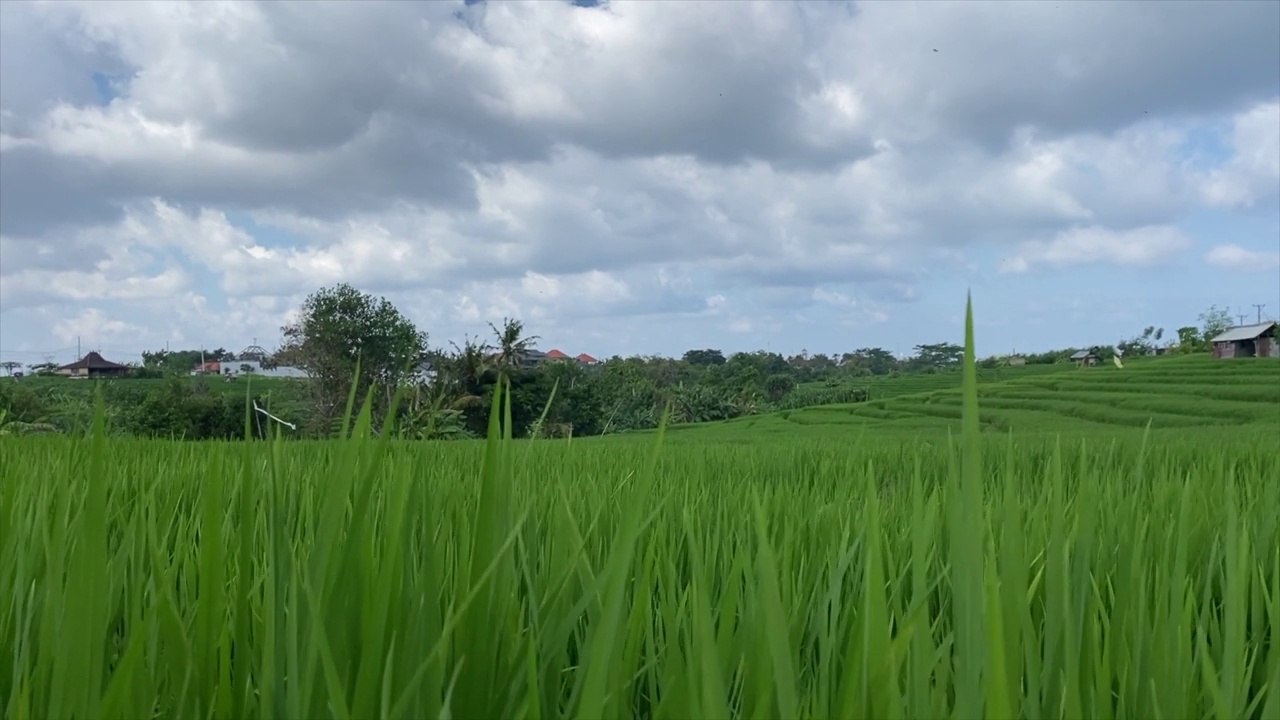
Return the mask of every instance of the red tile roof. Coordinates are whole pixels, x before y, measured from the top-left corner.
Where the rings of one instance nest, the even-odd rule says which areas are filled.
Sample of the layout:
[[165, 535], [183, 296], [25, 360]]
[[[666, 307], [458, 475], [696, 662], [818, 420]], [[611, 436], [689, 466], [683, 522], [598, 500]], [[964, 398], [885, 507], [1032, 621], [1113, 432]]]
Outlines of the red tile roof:
[[584, 353], [579, 355], [576, 359], [581, 362], [588, 363], [596, 363], [599, 361], [588, 354]]
[[553, 349], [547, 352], [547, 357], [551, 359], [567, 359], [570, 357], [563, 352], [557, 349]]

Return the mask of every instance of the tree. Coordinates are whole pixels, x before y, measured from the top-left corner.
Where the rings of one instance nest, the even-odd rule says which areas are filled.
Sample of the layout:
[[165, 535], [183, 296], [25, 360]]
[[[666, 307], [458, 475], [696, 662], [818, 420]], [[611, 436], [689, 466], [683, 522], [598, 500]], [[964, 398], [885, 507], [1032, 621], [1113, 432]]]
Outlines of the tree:
[[142, 352], [143, 367], [164, 374], [189, 375], [202, 362], [225, 361], [235, 360], [235, 355], [220, 347], [209, 350], [194, 349], [176, 350], [166, 350], [146, 351]]
[[1164, 329], [1148, 325], [1140, 336], [1127, 340], [1123, 340], [1116, 346], [1124, 357], [1142, 356], [1154, 354], [1157, 344], [1163, 336]]
[[1184, 353], [1189, 353], [1194, 352], [1202, 347], [1202, 338], [1198, 328], [1194, 326], [1184, 326], [1177, 329], [1178, 343], [1178, 351]]
[[501, 369], [508, 371], [518, 368], [534, 342], [540, 338], [536, 336], [523, 336], [524, 330], [522, 320], [505, 318], [501, 331], [491, 323], [489, 324], [498, 342], [497, 347], [500, 354], [498, 364]]
[[284, 339], [280, 355], [308, 373], [315, 406], [314, 424], [319, 428], [329, 431], [345, 408], [345, 402], [359, 362], [360, 373], [356, 388], [357, 398], [362, 400], [372, 385], [383, 389], [373, 409], [378, 416], [385, 411], [398, 385], [415, 370], [426, 349], [427, 337], [388, 300], [361, 292], [347, 283], [314, 292], [304, 301], [297, 320], [282, 327]]
[[724, 365], [727, 359], [719, 349], [699, 349], [697, 350], [690, 350], [684, 353], [683, 360], [687, 364], [695, 366], [707, 366]]
[[937, 343], [935, 344], [921, 344], [914, 347], [918, 354], [912, 360], [924, 368], [941, 368], [957, 366], [963, 361], [964, 347], [950, 343]]
[[4, 370], [6, 374], [11, 376], [15, 370], [22, 368], [22, 363], [15, 361], [6, 361], [0, 364], [0, 368]]
[[795, 387], [796, 383], [792, 376], [785, 374], [775, 374], [766, 378], [764, 384], [767, 395], [770, 402], [777, 402], [791, 392]]
[[29, 369], [32, 374], [39, 376], [51, 376], [57, 374], [58, 364], [51, 361], [30, 365]]
[[1201, 343], [1207, 345], [1216, 336], [1231, 328], [1233, 324], [1228, 309], [1220, 309], [1215, 305], [1213, 305], [1197, 317], [1201, 324], [1202, 332]]
[[880, 348], [862, 348], [850, 353], [844, 353], [841, 358], [841, 366], [857, 371], [863, 371], [875, 375], [887, 374], [898, 366], [898, 360], [887, 350]]
[[489, 357], [492, 348], [480, 341], [466, 338], [462, 346], [452, 343], [455, 352], [436, 351], [428, 352], [426, 356], [434, 372], [430, 380], [416, 391], [409, 409], [428, 409], [437, 423], [443, 419], [443, 414], [449, 414], [450, 422], [456, 419], [464, 433], [483, 435], [487, 426], [485, 411], [491, 387], [496, 381], [497, 375]]

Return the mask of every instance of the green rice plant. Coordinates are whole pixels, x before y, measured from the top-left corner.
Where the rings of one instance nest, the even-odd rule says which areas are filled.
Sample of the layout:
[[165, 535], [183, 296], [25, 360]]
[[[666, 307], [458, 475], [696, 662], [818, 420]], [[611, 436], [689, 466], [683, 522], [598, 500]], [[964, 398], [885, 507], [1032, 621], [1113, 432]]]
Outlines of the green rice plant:
[[11, 718], [913, 718], [924, 717], [1273, 718], [1280, 714], [1280, 456], [1265, 425], [1079, 436], [984, 432], [968, 309], [964, 382], [955, 419], [920, 418], [945, 432], [831, 411], [831, 435], [780, 418], [763, 418], [721, 441], [689, 433], [560, 441], [512, 439], [508, 397], [495, 392], [485, 441], [409, 442], [372, 427], [370, 399], [351, 396], [341, 438], [329, 441], [180, 442], [109, 437], [100, 413], [86, 436], [0, 436], [0, 703]]

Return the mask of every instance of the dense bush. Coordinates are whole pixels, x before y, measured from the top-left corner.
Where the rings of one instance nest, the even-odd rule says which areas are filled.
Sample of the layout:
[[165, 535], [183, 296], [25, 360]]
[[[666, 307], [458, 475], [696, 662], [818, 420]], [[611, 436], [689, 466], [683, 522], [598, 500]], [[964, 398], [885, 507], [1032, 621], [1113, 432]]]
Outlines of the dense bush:
[[[239, 392], [213, 392], [205, 381], [179, 377], [172, 377], [162, 382], [148, 382], [138, 379], [129, 379], [93, 382], [56, 379], [49, 382], [12, 381], [0, 383], [0, 408], [12, 422], [50, 425], [61, 432], [77, 434], [86, 432], [90, 427], [94, 410], [94, 392], [101, 392], [109, 429], [114, 434], [196, 440], [243, 438], [245, 430], [246, 395], [242, 386]], [[267, 401], [261, 393], [251, 398], [263, 406]], [[253, 427], [255, 433], [262, 433], [255, 419]]]

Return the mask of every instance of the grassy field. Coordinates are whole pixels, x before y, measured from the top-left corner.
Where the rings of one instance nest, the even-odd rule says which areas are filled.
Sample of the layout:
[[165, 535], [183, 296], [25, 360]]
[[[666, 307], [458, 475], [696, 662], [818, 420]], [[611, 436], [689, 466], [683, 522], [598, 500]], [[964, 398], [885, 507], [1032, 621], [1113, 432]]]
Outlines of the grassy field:
[[[1148, 359], [1127, 364], [1123, 369], [1110, 365], [1085, 368], [1058, 369], [1054, 372], [1018, 370], [1009, 380], [978, 382], [981, 429], [990, 432], [1014, 432], [1019, 435], [1044, 434], [1115, 436], [1128, 430], [1141, 430], [1149, 424], [1156, 430], [1198, 430], [1218, 435], [1280, 433], [1280, 362], [1265, 360], [1222, 361], [1205, 356]], [[962, 398], [959, 373], [924, 376], [939, 386], [930, 392], [906, 393], [905, 387], [917, 387], [915, 377], [885, 379], [870, 402], [821, 406], [713, 423], [672, 428], [673, 436], [693, 439], [753, 442], [764, 436], [840, 437], [865, 430], [884, 436], [931, 437], [959, 431]]]
[[[564, 441], [509, 441], [492, 432], [488, 442], [396, 443], [358, 426], [349, 439], [326, 442], [208, 444], [64, 437], [0, 438], [0, 587], [8, 588], [0, 612], [0, 687], [6, 718], [153, 718], [727, 718], [1280, 718], [1280, 452], [1260, 434], [1172, 427], [1160, 433], [1057, 438], [1043, 432], [981, 433], [976, 376], [963, 395], [940, 390], [933, 405], [965, 412], [953, 440], [938, 432], [927, 443], [880, 430], [899, 419], [867, 417], [835, 435], [796, 422], [787, 434], [756, 433], [754, 442], [677, 442], [659, 435]], [[1152, 370], [1145, 383], [1100, 370], [1006, 383], [1032, 393], [1073, 388], [1076, 395], [1170, 384]], [[1241, 390], [1234, 400], [1184, 393], [1187, 403], [1251, 403], [1246, 395], [1272, 376], [1233, 367], [1216, 384]], [[985, 403], [1016, 400], [1002, 384], [983, 386], [981, 420], [1006, 412]], [[1166, 366], [1193, 389], [1209, 363]], [[951, 416], [920, 414], [921, 428], [951, 428]]]

